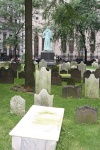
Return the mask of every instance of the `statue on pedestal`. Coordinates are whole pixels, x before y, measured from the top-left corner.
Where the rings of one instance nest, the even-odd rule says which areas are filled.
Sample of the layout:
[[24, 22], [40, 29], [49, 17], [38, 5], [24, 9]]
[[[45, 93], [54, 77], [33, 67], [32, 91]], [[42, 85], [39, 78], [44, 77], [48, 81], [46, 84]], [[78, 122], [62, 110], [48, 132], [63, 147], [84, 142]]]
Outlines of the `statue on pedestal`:
[[51, 42], [53, 38], [52, 37], [52, 31], [51, 31], [49, 26], [44, 30], [43, 34], [44, 42], [44, 51], [52, 51]]

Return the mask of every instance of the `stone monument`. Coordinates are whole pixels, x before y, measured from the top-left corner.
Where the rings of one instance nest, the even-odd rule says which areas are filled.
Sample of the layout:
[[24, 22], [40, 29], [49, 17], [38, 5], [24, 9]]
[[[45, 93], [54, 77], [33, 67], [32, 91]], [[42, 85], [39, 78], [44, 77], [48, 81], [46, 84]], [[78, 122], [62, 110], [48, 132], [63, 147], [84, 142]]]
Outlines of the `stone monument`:
[[49, 25], [44, 31], [42, 36], [44, 40], [44, 44], [43, 51], [41, 53], [41, 59], [44, 59], [47, 63], [47, 67], [54, 66], [55, 62], [54, 64], [54, 53], [52, 49], [52, 38], [53, 40], [52, 34], [52, 30], [51, 32]]

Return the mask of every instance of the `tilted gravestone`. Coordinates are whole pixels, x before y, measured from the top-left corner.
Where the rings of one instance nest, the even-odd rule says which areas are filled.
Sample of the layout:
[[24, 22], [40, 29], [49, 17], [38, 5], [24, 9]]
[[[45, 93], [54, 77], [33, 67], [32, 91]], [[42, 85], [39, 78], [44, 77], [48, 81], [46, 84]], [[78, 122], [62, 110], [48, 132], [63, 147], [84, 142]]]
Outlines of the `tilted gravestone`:
[[82, 85], [75, 86], [70, 85], [62, 87], [62, 97], [65, 98], [69, 97], [76, 98], [81, 98], [82, 96]]
[[22, 97], [18, 95], [18, 97], [16, 94], [15, 96], [11, 98], [10, 103], [10, 112], [16, 114], [17, 115], [24, 116], [25, 114], [25, 101]]
[[77, 107], [76, 110], [76, 123], [89, 123], [94, 124], [92, 123], [97, 123], [98, 115], [98, 109], [97, 108], [93, 108], [88, 106], [84, 106], [82, 107]]
[[46, 106], [53, 107], [53, 98], [54, 96], [53, 95], [49, 95], [46, 89], [42, 89], [39, 94], [34, 94], [34, 105]]
[[87, 78], [89, 79], [85, 78], [85, 96], [89, 98], [99, 98], [99, 77], [97, 80], [94, 75], [95, 74], [91, 74], [89, 78]]

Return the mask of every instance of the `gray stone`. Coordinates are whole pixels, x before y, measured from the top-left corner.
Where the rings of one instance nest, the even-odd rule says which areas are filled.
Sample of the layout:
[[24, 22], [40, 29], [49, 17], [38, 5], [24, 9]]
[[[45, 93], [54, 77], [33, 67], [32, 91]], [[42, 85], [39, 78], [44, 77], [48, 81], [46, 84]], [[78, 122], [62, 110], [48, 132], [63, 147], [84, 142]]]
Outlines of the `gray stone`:
[[60, 69], [60, 71], [64, 70], [68, 72], [68, 67], [66, 63], [64, 62], [65, 63], [61, 64]]
[[55, 85], [60, 86], [62, 85], [62, 80], [61, 76], [57, 75], [59, 76], [52, 76], [51, 79], [51, 85]]
[[18, 95], [18, 97], [16, 94], [15, 96], [11, 98], [10, 103], [10, 112], [15, 114], [18, 115], [23, 116], [25, 113], [25, 101], [22, 97]]
[[39, 63], [39, 69], [41, 69], [43, 67], [47, 68], [47, 64], [45, 60], [43, 58]]
[[77, 69], [77, 62], [76, 61], [72, 61], [70, 64], [71, 68], [72, 66], [76, 66]]
[[1, 69], [0, 67], [0, 83], [10, 84], [14, 83], [15, 71], [11, 68], [6, 69], [2, 67]]
[[97, 80], [94, 75], [95, 74], [91, 74], [89, 78], [87, 78], [89, 79], [85, 78], [85, 96], [89, 98], [99, 98], [99, 77]]
[[84, 64], [83, 60], [78, 66], [78, 68], [81, 72], [81, 78], [83, 78], [84, 73], [86, 70], [86, 64]]
[[48, 106], [52, 107], [53, 105], [53, 98], [54, 96], [53, 95], [49, 95], [46, 89], [42, 89], [39, 94], [34, 94], [34, 105], [47, 106]]
[[97, 108], [93, 108], [88, 106], [85, 106], [81, 107], [77, 107], [76, 110], [76, 122], [79, 123], [89, 123], [94, 124], [92, 123], [97, 123], [98, 113], [98, 109]]
[[71, 78], [74, 79], [75, 82], [79, 82], [80, 84], [81, 80], [81, 71], [76, 68], [72, 69], [72, 67], [68, 72], [70, 75], [71, 73]]
[[38, 95], [42, 89], [46, 89], [50, 95], [51, 91], [51, 70], [47, 71], [45, 67], [42, 67], [41, 70], [36, 70], [36, 75], [35, 86], [35, 90]]
[[82, 96], [82, 85], [75, 86], [70, 85], [62, 87], [62, 97], [65, 98], [69, 97], [76, 98], [81, 98]]

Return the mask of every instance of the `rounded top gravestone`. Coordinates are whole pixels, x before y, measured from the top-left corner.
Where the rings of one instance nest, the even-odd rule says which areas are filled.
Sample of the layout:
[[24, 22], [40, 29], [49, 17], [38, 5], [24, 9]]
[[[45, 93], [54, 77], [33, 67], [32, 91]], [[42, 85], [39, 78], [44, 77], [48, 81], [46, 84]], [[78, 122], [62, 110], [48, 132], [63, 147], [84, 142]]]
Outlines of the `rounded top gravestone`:
[[44, 31], [42, 37], [43, 35], [44, 43], [44, 51], [52, 51], [51, 43], [52, 37], [52, 30], [51, 32], [49, 25]]

